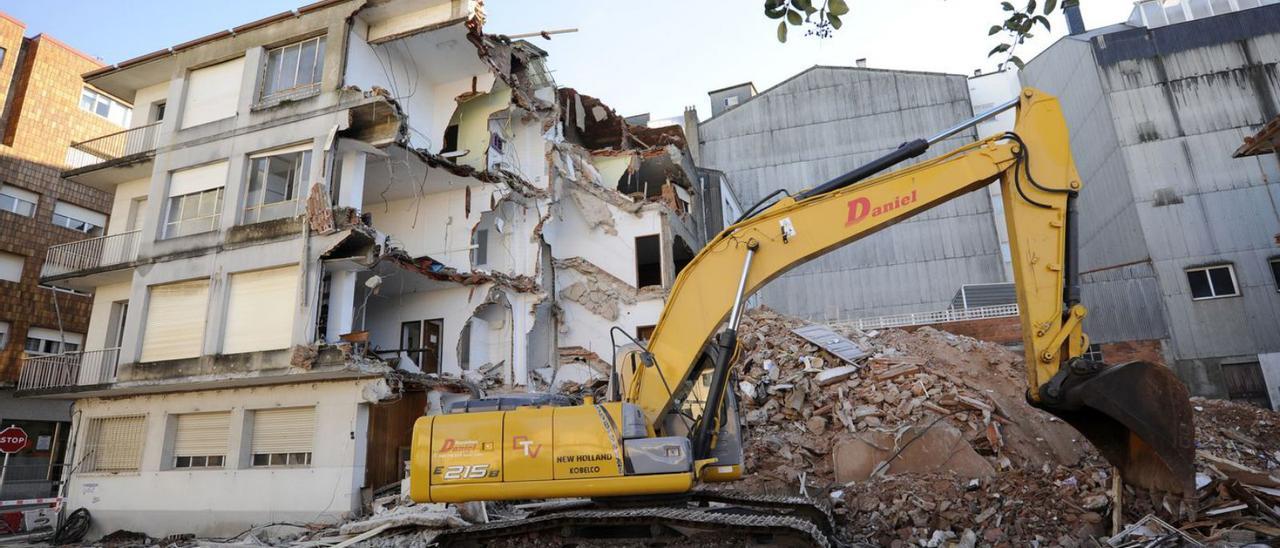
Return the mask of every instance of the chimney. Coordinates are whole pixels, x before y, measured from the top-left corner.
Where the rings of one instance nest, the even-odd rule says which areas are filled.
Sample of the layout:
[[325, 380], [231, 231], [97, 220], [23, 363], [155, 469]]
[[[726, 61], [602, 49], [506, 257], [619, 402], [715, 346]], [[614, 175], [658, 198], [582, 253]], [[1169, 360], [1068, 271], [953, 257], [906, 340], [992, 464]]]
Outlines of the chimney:
[[1070, 35], [1077, 35], [1085, 33], [1087, 29], [1084, 24], [1079, 5], [1077, 3], [1063, 9], [1067, 21], [1068, 29]]
[[860, 58], [855, 61], [857, 68], [867, 68], [867, 59], [865, 58]]

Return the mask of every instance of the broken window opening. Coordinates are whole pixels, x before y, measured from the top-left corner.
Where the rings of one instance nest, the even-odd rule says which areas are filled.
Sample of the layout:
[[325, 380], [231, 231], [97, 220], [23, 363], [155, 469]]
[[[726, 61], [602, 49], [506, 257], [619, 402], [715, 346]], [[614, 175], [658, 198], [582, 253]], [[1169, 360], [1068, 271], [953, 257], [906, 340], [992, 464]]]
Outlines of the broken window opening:
[[657, 325], [647, 325], [645, 326], [636, 326], [636, 336], [639, 341], [646, 343], [651, 340]]
[[473, 267], [477, 268], [488, 265], [488, 256], [489, 234], [488, 229], [476, 229], [473, 234], [473, 240], [472, 261]]
[[661, 244], [659, 235], [655, 234], [635, 238], [636, 284], [637, 288], [662, 285]]
[[676, 236], [672, 245], [672, 254], [674, 271], [673, 278], [679, 275], [682, 271], [693, 259], [695, 255], [690, 246], [685, 242], [683, 238]]
[[508, 369], [511, 363], [513, 335], [512, 328], [512, 312], [510, 303], [501, 291], [495, 289], [491, 292], [487, 303], [480, 306], [467, 322], [460, 336], [458, 347], [459, 363], [463, 370], [475, 370], [486, 376], [499, 376], [509, 383]]

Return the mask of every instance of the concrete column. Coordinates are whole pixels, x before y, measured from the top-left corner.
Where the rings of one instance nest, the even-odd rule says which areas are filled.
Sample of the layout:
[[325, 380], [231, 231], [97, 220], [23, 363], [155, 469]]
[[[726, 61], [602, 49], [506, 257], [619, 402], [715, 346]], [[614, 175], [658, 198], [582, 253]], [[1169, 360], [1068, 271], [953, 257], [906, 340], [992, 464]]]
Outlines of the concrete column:
[[335, 342], [339, 340], [339, 336], [351, 332], [354, 324], [355, 302], [357, 274], [351, 271], [333, 271], [330, 276], [330, 281], [327, 330], [324, 335], [327, 342]]
[[341, 171], [339, 175], [338, 206], [350, 207], [360, 210], [362, 206], [367, 153], [359, 151], [344, 151], [342, 155]]

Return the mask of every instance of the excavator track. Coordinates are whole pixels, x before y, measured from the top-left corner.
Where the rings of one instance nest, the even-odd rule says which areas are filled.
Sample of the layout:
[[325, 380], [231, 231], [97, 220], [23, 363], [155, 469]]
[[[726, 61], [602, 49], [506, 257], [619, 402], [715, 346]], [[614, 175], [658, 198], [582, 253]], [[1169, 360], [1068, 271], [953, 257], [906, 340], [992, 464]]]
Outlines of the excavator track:
[[700, 487], [691, 492], [691, 500], [701, 502], [712, 502], [732, 505], [781, 511], [788, 515], [803, 518], [817, 525], [822, 532], [831, 537], [835, 530], [835, 522], [829, 506], [804, 497], [763, 495], [750, 494], [729, 490]]
[[[690, 508], [668, 507], [568, 510], [516, 520], [496, 522], [446, 531], [437, 537], [436, 542], [441, 546], [464, 545], [482, 545], [486, 542], [533, 533], [574, 528], [632, 526], [659, 526], [708, 532], [727, 532], [733, 534], [787, 541], [792, 545], [826, 547], [834, 546], [832, 540], [819, 524], [807, 519], [793, 515], [740, 512], [741, 507], [724, 506], [720, 507]], [[709, 497], [694, 496], [707, 501], [726, 502], [737, 499], [743, 506], [770, 507], [780, 509], [791, 506], [783, 501], [786, 497], [739, 497], [735, 494], [713, 492]]]

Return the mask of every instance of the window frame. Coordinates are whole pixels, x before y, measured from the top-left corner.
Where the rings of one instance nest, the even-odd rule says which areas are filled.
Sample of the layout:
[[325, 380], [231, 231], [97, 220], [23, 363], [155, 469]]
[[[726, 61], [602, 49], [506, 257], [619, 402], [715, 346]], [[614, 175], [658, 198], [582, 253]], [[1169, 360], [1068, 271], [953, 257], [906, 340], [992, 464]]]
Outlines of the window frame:
[[91, 222], [78, 219], [57, 213], [53, 213], [51, 219], [53, 225], [93, 236], [101, 236], [104, 232], [104, 227], [96, 225]]
[[[261, 105], [270, 105], [287, 98], [300, 98], [318, 93], [323, 77], [324, 56], [327, 50], [327, 35], [322, 33], [304, 38], [265, 50], [262, 57], [261, 77], [258, 89], [257, 103]], [[277, 70], [283, 65], [288, 48], [295, 48], [297, 53], [293, 61], [294, 74], [291, 87], [272, 89], [272, 55], [279, 52], [279, 63], [274, 66]], [[304, 84], [298, 84], [301, 70], [301, 60], [303, 49], [307, 43], [315, 43], [311, 71], [313, 80]], [[277, 72], [275, 80], [279, 79], [280, 72]]]
[[[312, 141], [304, 144], [283, 148], [278, 151], [270, 151], [250, 156], [248, 162], [248, 172], [245, 184], [245, 201], [240, 213], [240, 224], [252, 224], [287, 218], [298, 215], [298, 204], [312, 168]], [[266, 203], [267, 178], [270, 173], [271, 159], [297, 155], [290, 168], [291, 180], [287, 182], [288, 199]], [[293, 207], [290, 214], [263, 218], [264, 209], [291, 203]], [[262, 181], [255, 195], [254, 180], [261, 173]], [[300, 145], [308, 148], [299, 149]]]
[[[89, 422], [82, 448], [86, 453], [81, 456], [81, 461], [84, 465], [83, 473], [110, 474], [135, 474], [140, 471], [144, 455], [146, 443], [147, 413], [114, 415], [87, 418]], [[102, 429], [107, 420], [139, 419], [137, 440], [139, 445], [136, 455], [136, 460], [131, 468], [116, 468], [104, 469], [99, 466], [97, 451], [102, 442]], [[118, 438], [109, 438], [109, 440], [118, 440]]]
[[[78, 105], [81, 110], [91, 113], [119, 126], [127, 128], [131, 125], [132, 107], [117, 99], [90, 86], [84, 85], [82, 91]], [[118, 120], [112, 118], [112, 113], [117, 111], [121, 113]], [[105, 106], [106, 114], [100, 113], [98, 109]], [[86, 107], [86, 100], [91, 104]]]
[[[308, 468], [313, 465], [316, 446], [316, 436], [317, 406], [310, 406], [269, 408], [248, 410], [252, 413], [251, 423], [251, 433], [246, 441], [248, 461], [247, 468], [254, 469], [279, 468]], [[255, 452], [255, 437], [259, 435], [261, 414], [275, 411], [296, 410], [309, 409], [309, 436], [307, 444], [307, 451]]]
[[[1241, 296], [1240, 286], [1233, 265], [1228, 263], [1210, 265], [1186, 268], [1184, 270], [1184, 274], [1186, 278], [1190, 296], [1193, 301], [1200, 301]], [[1210, 271], [1225, 268], [1230, 276], [1233, 292], [1228, 294], [1219, 294], [1214, 284]], [[1204, 272], [1211, 295], [1199, 297], [1195, 296], [1194, 290], [1191, 286], [1190, 275], [1195, 272]]]
[[[221, 215], [225, 197], [225, 185], [177, 196], [171, 196], [166, 199], [166, 208], [161, 240], [165, 240], [217, 231], [220, 227], [218, 221]], [[197, 214], [204, 201], [204, 195], [215, 192], [215, 202], [214, 209], [210, 214], [200, 215], [185, 219], [182, 218], [182, 209], [178, 210], [177, 219], [174, 220], [175, 199], [185, 208], [186, 199], [190, 197], [199, 196], [201, 202], [197, 206]], [[195, 232], [175, 233], [174, 227], [180, 227], [185, 224], [204, 219], [211, 219], [209, 228]]]
[[[26, 199], [4, 192], [6, 188], [17, 188], [36, 195], [39, 200], [39, 193], [6, 184], [0, 184], [0, 211], [4, 211], [25, 217], [33, 218], [38, 210], [38, 202], [32, 202]], [[25, 204], [30, 209], [26, 214], [19, 210], [19, 206]], [[5, 198], [12, 201], [11, 205], [4, 204]]]
[[1273, 257], [1268, 260], [1268, 265], [1271, 270], [1273, 281], [1276, 287], [1276, 292], [1280, 294], [1280, 257]]

